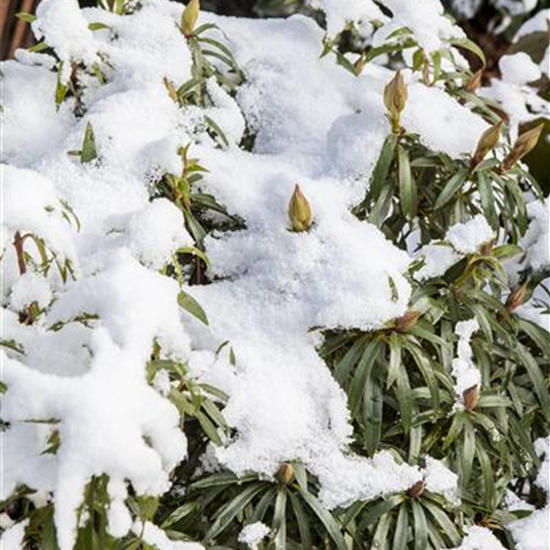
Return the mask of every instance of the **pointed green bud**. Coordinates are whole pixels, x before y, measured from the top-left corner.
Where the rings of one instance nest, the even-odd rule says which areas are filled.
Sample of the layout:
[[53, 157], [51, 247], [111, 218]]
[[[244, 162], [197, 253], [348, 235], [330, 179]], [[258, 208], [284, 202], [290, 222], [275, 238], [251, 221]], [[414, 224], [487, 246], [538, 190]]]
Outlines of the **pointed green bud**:
[[310, 228], [312, 221], [312, 214], [310, 206], [306, 198], [303, 194], [298, 184], [296, 185], [288, 206], [288, 217], [293, 230], [299, 232], [306, 231]]
[[181, 22], [181, 29], [185, 37], [188, 38], [192, 36], [199, 15], [200, 7], [200, 0], [190, 0], [186, 6], [183, 12]]
[[472, 169], [482, 162], [488, 153], [496, 147], [500, 139], [503, 122], [499, 120], [499, 122], [487, 129], [481, 136], [478, 142], [476, 150], [472, 158], [471, 163]]
[[399, 130], [399, 126], [400, 116], [406, 105], [408, 94], [407, 86], [400, 71], [398, 70], [393, 78], [386, 86], [384, 90], [384, 101], [387, 111], [388, 111], [394, 132]]
[[506, 172], [516, 164], [520, 160], [536, 147], [545, 123], [541, 123], [535, 127], [525, 132], [519, 136], [512, 150], [503, 162], [500, 168], [501, 172]]

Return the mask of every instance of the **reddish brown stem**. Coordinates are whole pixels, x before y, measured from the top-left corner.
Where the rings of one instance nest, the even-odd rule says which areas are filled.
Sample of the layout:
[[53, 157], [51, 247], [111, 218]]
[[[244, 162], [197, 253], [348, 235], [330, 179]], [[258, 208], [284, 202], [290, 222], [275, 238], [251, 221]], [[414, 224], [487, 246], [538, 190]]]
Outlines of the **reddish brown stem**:
[[13, 244], [16, 250], [18, 265], [21, 276], [26, 273], [27, 269], [23, 246], [24, 239], [18, 230], [15, 234]]

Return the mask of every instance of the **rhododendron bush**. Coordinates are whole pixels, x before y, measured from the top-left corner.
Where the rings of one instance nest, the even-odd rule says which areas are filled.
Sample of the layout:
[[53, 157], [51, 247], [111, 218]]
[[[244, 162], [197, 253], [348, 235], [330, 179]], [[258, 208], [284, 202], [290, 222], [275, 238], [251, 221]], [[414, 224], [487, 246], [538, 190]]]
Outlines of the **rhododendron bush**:
[[[548, 312], [548, 200], [522, 160], [537, 144], [549, 106], [541, 93], [549, 68], [521, 52], [502, 58], [502, 78], [483, 81], [466, 59], [484, 55], [434, 0], [312, 0], [303, 14], [281, 19], [236, 19], [201, 11], [198, 0], [183, 5], [166, 0], [100, 1], [98, 7], [81, 9], [75, 0], [41, 0], [35, 15], [20, 15], [31, 24], [38, 44], [2, 64], [2, 425], [1, 544], [3, 550], [391, 549], [548, 550], [550, 420]], [[519, 33], [541, 32], [549, 17], [543, 11]]]

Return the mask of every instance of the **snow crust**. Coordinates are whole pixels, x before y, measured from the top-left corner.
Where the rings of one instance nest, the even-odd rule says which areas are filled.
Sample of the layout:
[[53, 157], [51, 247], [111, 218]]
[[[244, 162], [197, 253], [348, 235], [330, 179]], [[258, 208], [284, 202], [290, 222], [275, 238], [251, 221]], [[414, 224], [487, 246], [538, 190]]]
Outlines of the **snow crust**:
[[247, 545], [250, 550], [256, 550], [256, 549], [261, 541], [268, 536], [271, 530], [268, 526], [261, 522], [255, 522], [244, 527], [240, 534], [238, 538], [239, 542]]
[[471, 339], [474, 333], [479, 329], [479, 325], [476, 319], [472, 319], [467, 321], [462, 321], [456, 324], [455, 333], [459, 336], [457, 355], [452, 362], [452, 373], [455, 380], [455, 393], [457, 397], [457, 405], [462, 406], [463, 395], [464, 391], [475, 386], [479, 386], [481, 382], [481, 374], [473, 362], [473, 353], [470, 344]]
[[506, 527], [510, 532], [519, 550], [544, 550], [548, 545], [550, 533], [550, 437], [538, 439], [535, 443], [535, 451], [539, 457], [543, 459], [537, 476], [534, 483], [546, 493], [547, 501], [546, 505], [542, 508], [534, 511], [528, 516], [510, 523]]
[[9, 527], [4, 531], [0, 537], [0, 547], [4, 550], [21, 550], [24, 536], [25, 530], [30, 520], [25, 520], [25, 521], [15, 524]]
[[[483, 215], [477, 215], [466, 222], [453, 225], [448, 230], [443, 241], [431, 243], [422, 247], [417, 253], [417, 257], [424, 262], [414, 275], [420, 281], [443, 275], [449, 268], [465, 256], [478, 252], [481, 246], [492, 241], [496, 236]], [[533, 228], [533, 238], [536, 239], [536, 229]]]
[[453, 550], [505, 550], [505, 549], [500, 542], [492, 533], [488, 528], [477, 526], [473, 526], [467, 529], [468, 533], [459, 547], [452, 549]]

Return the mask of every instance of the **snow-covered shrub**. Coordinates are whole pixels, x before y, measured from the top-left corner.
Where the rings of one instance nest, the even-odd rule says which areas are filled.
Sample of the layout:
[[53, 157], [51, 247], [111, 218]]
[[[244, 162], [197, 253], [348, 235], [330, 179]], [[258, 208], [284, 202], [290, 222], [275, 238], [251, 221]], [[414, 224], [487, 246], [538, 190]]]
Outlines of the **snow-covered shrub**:
[[389, 549], [497, 548], [547, 550], [525, 532], [544, 528], [547, 485], [542, 465], [550, 426], [549, 349], [543, 289], [548, 272], [547, 201], [521, 161], [537, 141], [542, 128], [507, 124], [491, 102], [469, 85], [474, 77], [460, 51], [484, 55], [453, 23], [437, 0], [315, 0], [308, 4], [313, 18], [246, 20], [201, 12], [198, 0], [183, 6], [167, 0], [107, 1], [81, 11], [75, 0], [43, 0], [31, 22], [39, 44], [2, 65], [3, 185], [2, 256], [2, 545], [8, 548], [77, 550], [234, 548]]

